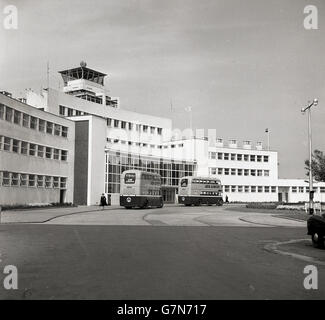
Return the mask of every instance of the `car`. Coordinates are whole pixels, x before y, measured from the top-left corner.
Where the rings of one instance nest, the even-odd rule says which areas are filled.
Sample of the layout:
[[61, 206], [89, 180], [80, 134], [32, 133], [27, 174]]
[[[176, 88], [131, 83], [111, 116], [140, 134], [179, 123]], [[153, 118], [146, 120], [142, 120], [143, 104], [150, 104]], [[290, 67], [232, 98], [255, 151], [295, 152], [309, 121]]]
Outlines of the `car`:
[[323, 215], [314, 215], [310, 217], [307, 221], [307, 227], [308, 231], [307, 234], [310, 235], [313, 243], [314, 247], [323, 248], [325, 247], [325, 214], [321, 214]]

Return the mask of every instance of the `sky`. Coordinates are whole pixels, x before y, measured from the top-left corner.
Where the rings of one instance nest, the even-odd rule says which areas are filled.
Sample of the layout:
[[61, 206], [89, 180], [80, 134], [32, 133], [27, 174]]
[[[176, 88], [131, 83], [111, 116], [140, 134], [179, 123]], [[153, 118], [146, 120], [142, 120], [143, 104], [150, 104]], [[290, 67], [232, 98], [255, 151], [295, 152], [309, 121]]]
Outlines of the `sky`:
[[[279, 152], [279, 177], [284, 178], [305, 178], [304, 160], [308, 158], [307, 117], [301, 114], [300, 109], [314, 98], [319, 98], [319, 105], [312, 110], [313, 149], [325, 150], [325, 0], [97, 0], [88, 1], [84, 0], [0, 0], [0, 89], [10, 91], [16, 96], [22, 96], [26, 88], [37, 90], [46, 85], [47, 60], [50, 65], [50, 86], [56, 88], [63, 87], [57, 71], [79, 66], [80, 61], [85, 60], [90, 68], [107, 73], [106, 85], [112, 96], [120, 97], [121, 108], [144, 113], [171, 118], [175, 128], [185, 129], [189, 127], [190, 117], [184, 108], [191, 107], [194, 128], [216, 129], [218, 138], [261, 141], [266, 145], [265, 127], [270, 129], [270, 148]], [[9, 4], [16, 5], [18, 12], [18, 30], [7, 30], [1, 25], [5, 15], [2, 10]], [[303, 22], [305, 18], [304, 7], [308, 5], [315, 5], [318, 10], [318, 30], [305, 30]]]

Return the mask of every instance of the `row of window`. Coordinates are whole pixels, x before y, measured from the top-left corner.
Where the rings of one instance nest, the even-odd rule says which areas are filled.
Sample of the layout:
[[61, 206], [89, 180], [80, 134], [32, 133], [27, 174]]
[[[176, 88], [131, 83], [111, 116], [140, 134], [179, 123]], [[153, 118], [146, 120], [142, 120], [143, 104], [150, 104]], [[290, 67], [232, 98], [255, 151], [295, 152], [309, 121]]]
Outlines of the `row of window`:
[[[309, 187], [305, 187], [301, 186], [297, 187], [298, 186], [294, 186], [290, 188], [293, 193], [309, 193]], [[317, 192], [324, 193], [325, 193], [325, 187], [313, 187], [313, 190], [316, 194]]]
[[107, 118], [107, 126], [110, 127], [119, 128], [127, 130], [132, 130], [141, 131], [145, 133], [156, 134], [161, 135], [162, 133], [162, 128], [141, 124], [137, 124], [130, 122], [115, 119], [109, 118]]
[[227, 193], [228, 192], [236, 192], [243, 193], [241, 192], [250, 193], [248, 192], [254, 193], [258, 192], [259, 193], [276, 193], [277, 191], [277, 187], [275, 186], [252, 186], [244, 185], [246, 186], [238, 185], [224, 185], [223, 188], [223, 192]]
[[241, 161], [260, 162], [268, 162], [269, 160], [269, 156], [265, 155], [261, 155], [243, 154], [231, 153], [213, 152], [209, 152], [209, 159], [228, 160], [237, 161]]
[[270, 172], [269, 170], [253, 169], [246, 169], [226, 168], [215, 168], [213, 167], [209, 169], [211, 175], [217, 175], [215, 174], [222, 175], [228, 175], [247, 176], [262, 176], [269, 177]]
[[66, 116], [70, 117], [75, 116], [88, 115], [89, 113], [78, 110], [71, 108], [70, 108], [60, 105], [59, 108], [59, 114], [62, 116]]
[[46, 175], [41, 175], [22, 173], [4, 171], [0, 171], [0, 181], [2, 186], [7, 187], [30, 187], [45, 188], [66, 189], [67, 185], [67, 177], [50, 176]]
[[36, 156], [41, 158], [52, 159], [56, 160], [67, 161], [68, 151], [45, 146], [32, 143], [15, 139], [10, 137], [0, 136], [0, 150], [1, 150], [32, 156]]
[[146, 147], [162, 149], [172, 148], [172, 149], [177, 147], [181, 148], [184, 147], [184, 144], [182, 143], [175, 145], [177, 144], [167, 145], [159, 145], [144, 143], [139, 142], [127, 141], [118, 139], [106, 138], [107, 142], [116, 144], [120, 143], [124, 145], [128, 144], [130, 146]]
[[4, 120], [30, 129], [37, 130], [41, 132], [57, 136], [67, 137], [68, 133], [68, 128], [64, 126], [48, 121], [32, 116], [12, 108], [0, 103], [0, 120]]

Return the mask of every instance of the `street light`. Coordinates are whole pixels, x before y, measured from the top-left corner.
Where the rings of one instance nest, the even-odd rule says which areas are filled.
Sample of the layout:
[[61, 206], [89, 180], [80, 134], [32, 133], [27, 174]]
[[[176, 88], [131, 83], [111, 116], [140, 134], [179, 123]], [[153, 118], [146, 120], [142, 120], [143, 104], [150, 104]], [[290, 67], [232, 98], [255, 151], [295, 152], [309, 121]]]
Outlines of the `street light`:
[[313, 187], [312, 166], [312, 139], [311, 118], [311, 107], [313, 106], [317, 106], [318, 104], [318, 99], [314, 99], [313, 102], [308, 102], [307, 106], [302, 108], [301, 111], [304, 114], [308, 109], [308, 128], [309, 148], [309, 214], [313, 215], [314, 210], [313, 205], [313, 200], [314, 194]]

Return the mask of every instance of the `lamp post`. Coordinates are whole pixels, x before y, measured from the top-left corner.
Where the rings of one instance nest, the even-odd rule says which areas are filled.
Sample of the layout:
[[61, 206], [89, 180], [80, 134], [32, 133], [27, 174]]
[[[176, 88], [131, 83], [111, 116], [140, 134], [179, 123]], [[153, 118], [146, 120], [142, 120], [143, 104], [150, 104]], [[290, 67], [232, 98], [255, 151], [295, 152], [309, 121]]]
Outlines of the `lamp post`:
[[313, 188], [312, 165], [312, 139], [311, 118], [311, 107], [313, 106], [317, 106], [318, 104], [318, 99], [314, 99], [313, 102], [309, 102], [307, 106], [302, 108], [301, 111], [304, 114], [308, 109], [308, 134], [309, 144], [308, 142], [309, 148], [309, 214], [313, 214], [314, 213], [313, 202], [314, 193]]

